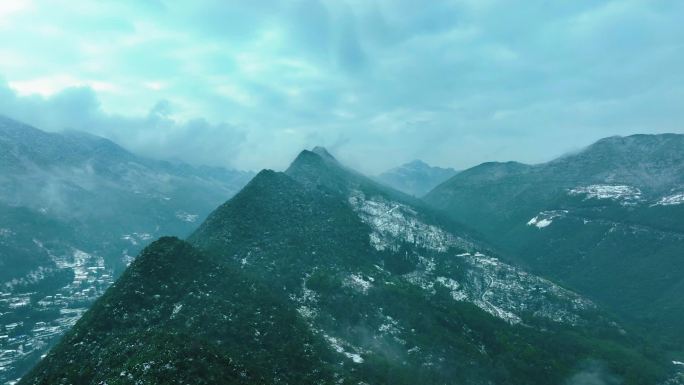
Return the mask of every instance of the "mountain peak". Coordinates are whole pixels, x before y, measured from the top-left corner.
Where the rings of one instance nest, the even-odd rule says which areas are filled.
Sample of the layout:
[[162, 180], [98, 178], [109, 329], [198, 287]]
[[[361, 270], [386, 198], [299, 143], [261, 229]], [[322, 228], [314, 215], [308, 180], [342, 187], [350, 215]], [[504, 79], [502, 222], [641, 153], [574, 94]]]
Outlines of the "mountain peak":
[[332, 187], [332, 190], [343, 191], [349, 177], [349, 172], [331, 155], [323, 147], [315, 147], [312, 151], [308, 150], [303, 150], [291, 164], [284, 173], [296, 180], [305, 186], [313, 187], [322, 185]]
[[415, 196], [422, 196], [435, 187], [448, 179], [457, 173], [456, 170], [449, 168], [443, 168], [432, 166], [422, 160], [417, 159], [384, 172], [376, 177], [382, 182], [402, 192]]
[[405, 166], [409, 166], [425, 168], [431, 167], [430, 165], [423, 161], [419, 159], [415, 159], [405, 164]]
[[306, 149], [301, 151], [295, 159], [290, 166], [290, 168], [295, 168], [302, 165], [312, 165], [317, 164], [321, 165], [326, 164], [339, 164], [337, 160], [323, 147], [319, 146], [315, 146], [311, 151]]
[[251, 191], [263, 192], [276, 186], [280, 186], [283, 183], [287, 183], [291, 182], [290, 178], [283, 173], [274, 171], [270, 169], [263, 169], [253, 177], [241, 191], [236, 195], [244, 195]]
[[324, 159], [326, 159], [336, 161], [336, 160], [328, 151], [325, 147], [321, 146], [316, 146], [310, 151], [318, 155]]
[[307, 170], [307, 173], [316, 172], [314, 173], [319, 173], [324, 170], [328, 172], [334, 170], [344, 168], [336, 159], [336, 158], [327, 151], [327, 149], [321, 146], [316, 146], [311, 150], [302, 150], [285, 172], [287, 174], [291, 176], [298, 173], [298, 171]]
[[259, 179], [266, 178], [270, 178], [276, 175], [277, 173], [276, 171], [269, 169], [263, 169], [257, 173], [254, 178], [254, 179], [261, 178]]

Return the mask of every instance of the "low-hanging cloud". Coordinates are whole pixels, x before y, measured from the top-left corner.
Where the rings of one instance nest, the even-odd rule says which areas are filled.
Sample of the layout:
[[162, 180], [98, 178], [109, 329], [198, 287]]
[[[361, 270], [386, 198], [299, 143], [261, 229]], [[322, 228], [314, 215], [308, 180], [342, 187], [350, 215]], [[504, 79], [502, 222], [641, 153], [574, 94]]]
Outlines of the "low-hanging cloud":
[[213, 124], [200, 118], [176, 122], [173, 117], [173, 105], [167, 101], [160, 101], [151, 107], [148, 113], [138, 116], [130, 116], [106, 113], [102, 109], [95, 92], [88, 87], [68, 88], [50, 97], [33, 96], [21, 98], [8, 88], [0, 86], [0, 113], [49, 131], [77, 130], [90, 133], [108, 138], [134, 152], [154, 158], [186, 161], [199, 164], [231, 166], [236, 158], [246, 135], [237, 128], [225, 123]]
[[565, 385], [619, 385], [624, 382], [616, 375], [612, 373], [599, 361], [592, 360], [583, 363], [577, 372], [575, 373], [566, 381]]
[[673, 0], [654, 2], [647, 0], [548, 2], [535, 1], [457, 0], [423, 3], [408, 0], [289, 0], [262, 2], [191, 1], [99, 2], [57, 0], [48, 5], [28, 1], [29, 6], [0, 15], [0, 75], [6, 80], [0, 87], [0, 112], [49, 130], [75, 128], [108, 137], [134, 150], [156, 157], [173, 157], [193, 162], [253, 169], [265, 167], [282, 168], [301, 148], [316, 145], [335, 146], [340, 159], [373, 173], [417, 157], [438, 165], [462, 168], [490, 160], [542, 161], [609, 135], [684, 131], [684, 66], [679, 36], [684, 35], [684, 26], [677, 17], [684, 12], [684, 2]]

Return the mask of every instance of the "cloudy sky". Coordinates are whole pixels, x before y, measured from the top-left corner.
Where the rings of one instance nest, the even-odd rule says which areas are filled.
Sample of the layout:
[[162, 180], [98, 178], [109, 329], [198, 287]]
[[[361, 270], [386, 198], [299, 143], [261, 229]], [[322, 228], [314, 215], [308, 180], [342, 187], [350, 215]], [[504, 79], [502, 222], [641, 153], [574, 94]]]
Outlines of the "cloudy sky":
[[301, 148], [322, 144], [351, 165], [371, 174], [417, 157], [437, 165], [464, 168], [489, 160], [543, 161], [588, 144], [601, 137], [637, 133], [684, 132], [684, 0], [557, 1], [553, 0], [465, 0], [443, 1], [389, 0], [343, 0], [157, 1], [13, 0], [0, 2], [0, 113], [48, 130], [77, 129], [108, 137], [139, 154], [247, 169], [283, 168]]

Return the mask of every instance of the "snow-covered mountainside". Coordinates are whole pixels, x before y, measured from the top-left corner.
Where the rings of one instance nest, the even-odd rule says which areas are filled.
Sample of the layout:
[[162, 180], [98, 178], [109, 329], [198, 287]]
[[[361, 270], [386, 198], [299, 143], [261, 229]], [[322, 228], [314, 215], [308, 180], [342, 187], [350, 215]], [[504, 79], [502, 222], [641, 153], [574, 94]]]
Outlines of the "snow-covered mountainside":
[[[370, 244], [377, 250], [382, 251], [388, 249], [398, 252], [403, 244], [411, 244], [423, 249], [445, 254], [448, 258], [452, 258], [463, 268], [459, 273], [461, 281], [455, 280], [448, 271], [441, 271], [437, 268], [440, 263], [432, 256], [419, 256], [418, 268], [405, 276], [406, 280], [429, 292], [434, 292], [435, 285], [441, 285], [449, 289], [454, 300], [470, 302], [485, 311], [512, 324], [523, 322], [519, 313], [530, 313], [535, 316], [548, 318], [558, 322], [576, 323], [581, 321], [581, 312], [595, 307], [591, 302], [544, 279], [535, 276], [490, 256], [480, 253], [473, 244], [436, 226], [423, 223], [417, 218], [415, 210], [403, 204], [386, 200], [380, 196], [366, 198], [362, 191], [352, 191], [349, 201], [364, 223], [370, 224], [372, 231], [369, 235]], [[455, 254], [450, 250], [471, 250], [467, 252]]]
[[654, 205], [668, 206], [675, 205], [679, 205], [684, 203], [684, 193], [680, 193], [676, 194], [665, 196], [659, 199]]
[[573, 188], [568, 190], [568, 194], [574, 196], [583, 196], [587, 199], [609, 199], [617, 201], [624, 205], [636, 204], [638, 202], [642, 199], [642, 192], [636, 187], [624, 185], [591, 185], [587, 186]]

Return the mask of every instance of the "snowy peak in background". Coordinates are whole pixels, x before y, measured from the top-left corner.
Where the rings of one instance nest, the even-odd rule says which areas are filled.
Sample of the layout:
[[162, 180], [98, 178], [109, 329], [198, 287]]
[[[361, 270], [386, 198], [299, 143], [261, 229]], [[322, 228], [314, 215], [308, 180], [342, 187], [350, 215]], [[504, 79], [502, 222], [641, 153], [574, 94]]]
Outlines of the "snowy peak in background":
[[384, 172], [376, 177], [378, 180], [396, 189], [408, 194], [418, 197], [422, 196], [435, 187], [448, 179], [458, 172], [451, 168], [444, 168], [432, 166], [420, 160], [415, 160]]

